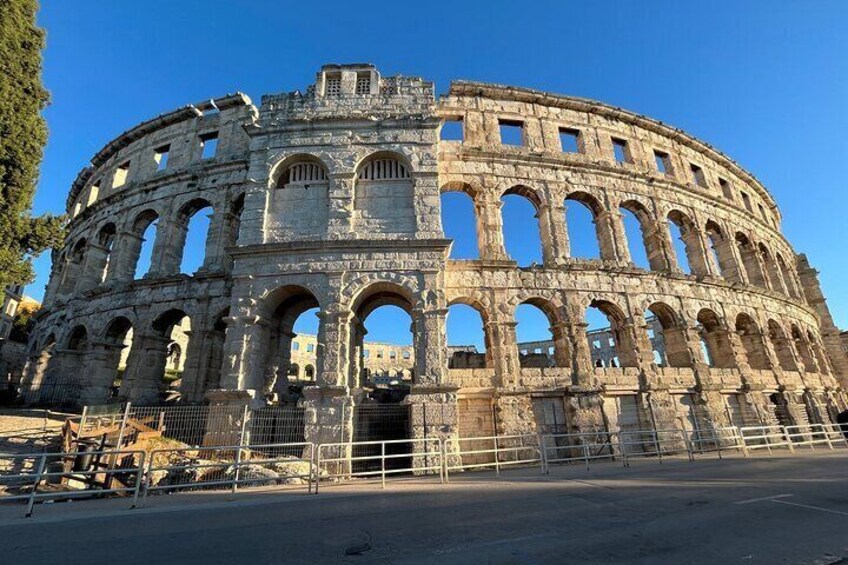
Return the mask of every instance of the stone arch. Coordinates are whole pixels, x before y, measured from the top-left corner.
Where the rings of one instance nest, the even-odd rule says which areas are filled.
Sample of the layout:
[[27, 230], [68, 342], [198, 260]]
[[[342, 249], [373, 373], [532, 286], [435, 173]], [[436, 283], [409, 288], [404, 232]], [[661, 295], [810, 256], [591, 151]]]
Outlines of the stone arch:
[[742, 264], [746, 273], [749, 283], [763, 288], [767, 288], [764, 276], [755, 247], [749, 238], [743, 232], [737, 232], [735, 236], [735, 240], [742, 260]]
[[686, 324], [676, 312], [668, 304], [661, 302], [655, 302], [648, 306], [645, 312], [646, 322], [649, 322], [652, 316], [659, 322], [659, 331], [651, 342], [655, 352], [655, 358], [659, 358], [663, 364], [673, 367], [689, 367], [693, 364], [688, 345]]
[[791, 345], [787, 339], [784, 331], [780, 324], [773, 319], [769, 319], [767, 323], [768, 333], [769, 338], [775, 351], [780, 368], [786, 371], [797, 371], [798, 367], [791, 350]]
[[739, 282], [736, 266], [736, 262], [731, 243], [718, 223], [712, 220], [708, 220], [705, 225], [705, 231], [710, 248], [713, 263], [722, 277], [731, 282]]
[[316, 156], [308, 154], [298, 154], [286, 158], [273, 169], [265, 224], [269, 237], [273, 240], [284, 240], [295, 238], [316, 237], [326, 233], [329, 215], [329, 175], [325, 163]]
[[666, 215], [670, 231], [674, 232], [673, 225], [679, 230], [680, 238], [683, 244], [683, 249], [685, 257], [680, 257], [679, 250], [674, 250], [678, 265], [686, 272], [699, 276], [706, 274], [704, 267], [704, 263], [700, 247], [699, 236], [695, 222], [688, 215], [677, 209], [673, 209]]
[[[514, 316], [517, 324], [516, 329], [516, 344], [519, 349], [519, 364], [523, 367], [569, 367], [572, 354], [570, 344], [555, 304], [549, 299], [539, 296], [532, 296], [522, 299], [516, 306]], [[521, 352], [521, 346], [531, 342], [520, 340], [519, 335], [520, 322], [518, 318], [518, 311], [524, 305], [532, 307], [543, 315], [547, 322], [550, 340], [541, 340], [543, 343], [532, 351]], [[549, 349], [553, 347], [553, 355], [549, 355]], [[541, 352], [534, 351], [541, 348]]]
[[601, 298], [593, 298], [589, 302], [585, 310], [594, 309], [604, 316], [609, 326], [600, 330], [593, 330], [587, 326], [586, 338], [590, 349], [592, 365], [596, 367], [638, 367], [638, 362], [632, 324], [622, 308], [609, 300]]
[[779, 269], [776, 261], [766, 245], [760, 241], [758, 248], [766, 277], [768, 288], [786, 295], [788, 294], [783, 280], [782, 274]]
[[[211, 202], [204, 198], [194, 198], [180, 206], [176, 219], [175, 234], [172, 242], [174, 257], [174, 264], [179, 266], [179, 271], [186, 274], [192, 274], [206, 263], [209, 253], [208, 247], [209, 235], [209, 220], [204, 218], [200, 215], [208, 211], [210, 217], [214, 212], [214, 208]], [[200, 243], [202, 240], [203, 254], [199, 261], [195, 258], [187, 256], [186, 249], [189, 243]]]
[[[655, 232], [655, 219], [645, 204], [635, 199], [629, 199], [622, 202], [619, 206], [620, 209], [629, 213], [634, 217], [638, 223], [641, 236], [641, 244], [644, 248], [650, 270], [655, 271], [662, 271], [665, 267], [665, 262], [661, 244], [658, 242]], [[627, 245], [630, 251], [631, 258], [635, 255], [637, 242], [628, 239]]]
[[717, 313], [708, 308], [701, 308], [696, 317], [702, 347], [706, 353], [705, 361], [712, 367], [721, 368], [733, 368], [737, 366], [731, 338], [724, 322]]
[[752, 369], [759, 370], [766, 370], [771, 369], [771, 363], [763, 340], [763, 336], [758, 325], [751, 316], [745, 313], [739, 313], [736, 318], [735, 325], [735, 330], [739, 336], [746, 354], [747, 362]]
[[410, 234], [415, 231], [416, 225], [414, 191], [410, 165], [405, 157], [399, 153], [382, 151], [370, 155], [361, 161], [355, 169], [354, 186], [353, 219], [354, 230], [373, 235], [382, 234]]
[[366, 333], [365, 324], [369, 315], [382, 306], [396, 306], [408, 314], [411, 322], [413, 341], [414, 377], [421, 374], [421, 359], [423, 352], [418, 343], [427, 343], [426, 328], [418, 312], [415, 311], [415, 297], [406, 287], [393, 282], [382, 281], [373, 283], [361, 289], [354, 298], [351, 304], [350, 343], [351, 357], [350, 361], [349, 386], [354, 388], [363, 386], [362, 377], [365, 364], [364, 353], [364, 340]]
[[[596, 245], [587, 244], [586, 252], [582, 254], [584, 258], [590, 258], [607, 259], [614, 258], [615, 252], [609, 245], [604, 233], [604, 224], [599, 221], [599, 217], [605, 210], [599, 199], [590, 193], [578, 190], [569, 192], [564, 199], [566, 229], [568, 233], [573, 256], [580, 240], [579, 233], [583, 230], [592, 232]], [[591, 216], [591, 221], [594, 225], [589, 229], [586, 217], [582, 218], [573, 210], [581, 208], [588, 211]], [[569, 206], [569, 202], [577, 203], [577, 207]]]
[[127, 273], [121, 273], [130, 278], [139, 278], [148, 272], [152, 271], [154, 259], [152, 253], [159, 230], [158, 226], [159, 215], [154, 209], [146, 209], [136, 215], [131, 225], [129, 238], [123, 252], [126, 256]]
[[540, 214], [544, 199], [541, 191], [529, 186], [521, 184], [516, 184], [501, 191], [500, 197], [502, 236], [507, 255], [522, 267], [544, 263], [544, 247], [545, 243], [542, 238], [542, 226]]
[[797, 324], [793, 323], [790, 326], [790, 334], [795, 346], [795, 349], [799, 355], [804, 365], [805, 372], [817, 372], [817, 368], [812, 349], [804, 333], [799, 328]]
[[494, 366], [492, 342], [489, 313], [481, 301], [469, 296], [460, 296], [448, 301], [448, 311], [446, 319], [446, 331], [448, 339], [447, 344], [450, 349], [450, 308], [460, 306], [466, 306], [475, 312], [479, 316], [481, 324], [480, 328], [483, 338], [485, 352], [472, 353], [461, 351], [454, 352], [448, 359], [448, 368], [479, 368], [486, 367], [490, 368]]

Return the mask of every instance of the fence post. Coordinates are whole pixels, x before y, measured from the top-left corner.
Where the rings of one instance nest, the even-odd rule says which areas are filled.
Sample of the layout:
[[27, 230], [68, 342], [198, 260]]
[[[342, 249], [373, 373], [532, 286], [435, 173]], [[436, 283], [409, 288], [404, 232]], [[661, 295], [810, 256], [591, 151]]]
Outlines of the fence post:
[[450, 436], [442, 441], [442, 450], [443, 458], [444, 480], [446, 483], [450, 483], [449, 472], [449, 464], [448, 457], [449, 447], [451, 440]]
[[820, 427], [825, 438], [827, 444], [830, 450], [834, 449], [830, 436], [829, 432], [824, 424], [819, 424], [819, 428]]
[[316, 477], [314, 489], [314, 494], [318, 494], [320, 480], [321, 464], [321, 444], [314, 444], [313, 442], [312, 447], [314, 450], [313, 456], [315, 461], [316, 469]]
[[741, 441], [743, 454], [745, 458], [749, 458], [749, 452], [745, 434], [744, 433], [743, 428], [737, 427], [736, 430]]
[[41, 454], [41, 456], [30, 496], [28, 500], [25, 517], [32, 517], [34, 502], [38, 487], [43, 475], [46, 465], [47, 453]]
[[498, 439], [497, 435], [493, 436], [494, 450], [495, 462], [494, 460], [495, 467], [496, 477], [500, 477], [499, 454]]
[[136, 472], [136, 482], [132, 500], [131, 509], [135, 509], [138, 503], [139, 493], [143, 480], [144, 474], [145, 452], [139, 452], [140, 457]]
[[116, 449], [120, 450], [121, 448], [129, 413], [131, 408], [131, 402], [127, 402], [123, 415], [119, 432], [117, 444]]
[[794, 455], [795, 451], [792, 438], [789, 433], [786, 427], [787, 426], [782, 426], [780, 427], [787, 441], [787, 444], [791, 453]]
[[386, 471], [385, 461], [386, 451], [386, 444], [384, 440], [381, 444], [381, 488], [385, 489]]
[[436, 437], [439, 457], [439, 467], [440, 483], [443, 484], [445, 483], [445, 463], [444, 452], [445, 454], [444, 445], [444, 438]]
[[659, 432], [655, 427], [652, 432], [654, 438], [654, 442], [657, 452], [659, 464], [663, 462], [662, 451], [659, 440]]
[[[681, 427], [682, 428], [678, 428], [681, 434], [683, 440], [688, 452], [688, 457], [690, 462], [694, 461], [694, 455], [693, 451], [692, 444], [685, 429]], [[698, 432], [694, 432], [698, 438]]]
[[249, 406], [245, 405], [243, 413], [243, 418], [240, 431], [239, 442], [236, 453], [235, 467], [232, 488], [232, 493], [236, 493], [240, 473], [242, 453], [242, 448], [244, 444], [249, 413]]
[[590, 470], [589, 447], [588, 445], [583, 438], [581, 438], [582, 444], [582, 449], [583, 451], [586, 468], [587, 472], [588, 471]]
[[82, 436], [82, 434], [87, 416], [89, 406], [87, 405], [83, 407], [83, 408], [80, 420], [78, 438]]
[[547, 452], [546, 445], [544, 439], [545, 436], [539, 431], [537, 435], [537, 440], [539, 449], [540, 457], [541, 473], [546, 475], [547, 471]]

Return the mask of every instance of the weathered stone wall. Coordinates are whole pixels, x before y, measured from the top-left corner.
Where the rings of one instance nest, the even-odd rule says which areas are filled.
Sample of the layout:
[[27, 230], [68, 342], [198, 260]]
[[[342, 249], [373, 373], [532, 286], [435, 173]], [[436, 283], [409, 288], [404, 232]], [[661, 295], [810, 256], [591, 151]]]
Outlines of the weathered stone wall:
[[[722, 421], [740, 397], [760, 419], [778, 404], [795, 420], [816, 412], [801, 405], [813, 398], [835, 407], [848, 366], [834, 351], [839, 338], [825, 312], [816, 279], [779, 231], [780, 213], [768, 192], [755, 178], [717, 150], [662, 123], [593, 101], [480, 83], [458, 82], [437, 102], [432, 83], [413, 77], [383, 77], [370, 65], [328, 65], [306, 91], [264, 96], [258, 108], [240, 93], [177, 110], [127, 131], [97, 154], [74, 182], [67, 204], [73, 217], [65, 246], [55, 251], [53, 272], [30, 347], [25, 386], [80, 378], [80, 402], [102, 402], [133, 330], [120, 395], [135, 402], [155, 402], [172, 330], [190, 319], [181, 389], [183, 400], [262, 404], [280, 397], [289, 382], [295, 319], [307, 310], [319, 308], [313, 384], [304, 390], [308, 438], [345, 441], [355, 403], [368, 402], [363, 385], [365, 320], [374, 309], [391, 303], [410, 315], [414, 339], [412, 351], [411, 434], [473, 435], [473, 427], [515, 434], [551, 426], [572, 431], [619, 425], [671, 425], [703, 413]], [[536, 208], [543, 264], [519, 268], [504, 247], [501, 205], [503, 195], [522, 195]], [[450, 261], [441, 223], [441, 193], [462, 190], [475, 202], [479, 260]], [[448, 306], [460, 302], [479, 310], [486, 335], [486, 355], [465, 354], [468, 368], [449, 367], [444, 324]], [[541, 308], [550, 322], [553, 352], [539, 359], [523, 359], [515, 335], [515, 309], [525, 302]], [[213, 211], [203, 265], [196, 273], [179, 274], [188, 219], [207, 204]], [[598, 260], [572, 258], [565, 209], [585, 205], [592, 213], [600, 251]], [[594, 306], [608, 317], [610, 328], [603, 355], [617, 361], [598, 368], [583, 314]], [[150, 271], [141, 279], [134, 278], [143, 232], [158, 218]], [[463, 417], [458, 409], [469, 398], [492, 407], [498, 422]], [[633, 211], [641, 224], [642, 242], [627, 242], [621, 210]], [[692, 275], [682, 272], [671, 237], [670, 221], [679, 227]], [[463, 141], [439, 141], [440, 128], [446, 119], [462, 121]], [[521, 145], [502, 144], [500, 123], [521, 124]], [[644, 244], [651, 268], [635, 267], [629, 249]], [[560, 134], [577, 134], [578, 152], [563, 152]], [[661, 337], [663, 363], [653, 356]], [[217, 153], [203, 157], [216, 139]], [[648, 309], [659, 325], [645, 322]]]

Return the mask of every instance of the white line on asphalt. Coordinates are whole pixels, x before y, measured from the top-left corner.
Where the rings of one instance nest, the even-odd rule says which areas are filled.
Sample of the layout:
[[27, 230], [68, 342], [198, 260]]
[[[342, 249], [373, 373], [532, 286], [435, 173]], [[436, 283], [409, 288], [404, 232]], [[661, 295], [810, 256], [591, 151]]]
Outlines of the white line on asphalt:
[[765, 497], [751, 499], [739, 501], [733, 503], [739, 505], [765, 501], [775, 501], [778, 499], [794, 496], [793, 494], [787, 494], [782, 494]]
[[477, 549], [496, 546], [506, 544], [519, 542], [548, 537], [552, 537], [552, 534], [541, 534], [536, 534], [507, 539], [469, 544], [442, 549], [434, 550], [434, 554], [448, 554], [473, 549]]
[[825, 508], [816, 506], [797, 503], [787, 501], [783, 500], [774, 500], [773, 498], [772, 502], [806, 508], [839, 515], [848, 516], [848, 512], [846, 512]]

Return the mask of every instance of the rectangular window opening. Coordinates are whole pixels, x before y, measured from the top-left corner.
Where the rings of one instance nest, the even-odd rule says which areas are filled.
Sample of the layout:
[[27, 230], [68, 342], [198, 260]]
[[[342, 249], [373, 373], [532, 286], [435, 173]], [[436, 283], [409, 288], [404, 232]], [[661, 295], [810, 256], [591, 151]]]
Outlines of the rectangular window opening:
[[567, 128], [560, 128], [559, 134], [561, 145], [561, 150], [566, 153], [580, 153], [580, 131], [578, 130]]
[[448, 118], [443, 123], [440, 132], [440, 140], [445, 141], [464, 141], [463, 119], [459, 118]]
[[310, 343], [307, 345], [306, 351], [309, 352], [313, 352], [314, 350], [314, 344]]
[[157, 165], [157, 171], [164, 171], [167, 167], [167, 163], [170, 149], [170, 145], [165, 145], [154, 150], [154, 159]]
[[656, 167], [658, 172], [668, 175], [671, 174], [671, 163], [669, 154], [661, 151], [655, 150], [654, 153]]
[[218, 137], [217, 131], [212, 133], [205, 134], [200, 137], [201, 145], [201, 159], [209, 159], [215, 157], [217, 151]]
[[341, 92], [341, 75], [332, 75], [326, 77], [325, 82], [325, 97], [338, 97]]
[[724, 179], [719, 178], [719, 184], [722, 191], [723, 196], [728, 200], [733, 200], [733, 196], [731, 186], [729, 182]]
[[745, 207], [749, 212], [753, 212], [752, 206], [750, 198], [748, 194], [744, 192], [740, 192]]
[[764, 207], [760, 204], [758, 204], [758, 208], [761, 216], [763, 220], [767, 222], [768, 221], [768, 217]]
[[113, 182], [113, 188], [119, 187], [125, 184], [127, 180], [128, 175], [130, 166], [130, 160], [117, 167], [115, 171]]
[[524, 142], [523, 129], [524, 124], [520, 121], [508, 120], [499, 120], [499, 126], [501, 143], [505, 145], [519, 146], [523, 146]]
[[622, 139], [616, 138], [612, 138], [612, 142], [615, 160], [619, 163], [628, 163], [631, 161], [629, 152], [628, 143], [627, 141]]
[[701, 187], [706, 187], [706, 178], [703, 169], [697, 165], [690, 163], [690, 170], [692, 174], [692, 179], [695, 184]]
[[370, 74], [357, 74], [356, 91], [355, 91], [357, 95], [366, 95], [370, 94], [371, 90], [371, 78]]

